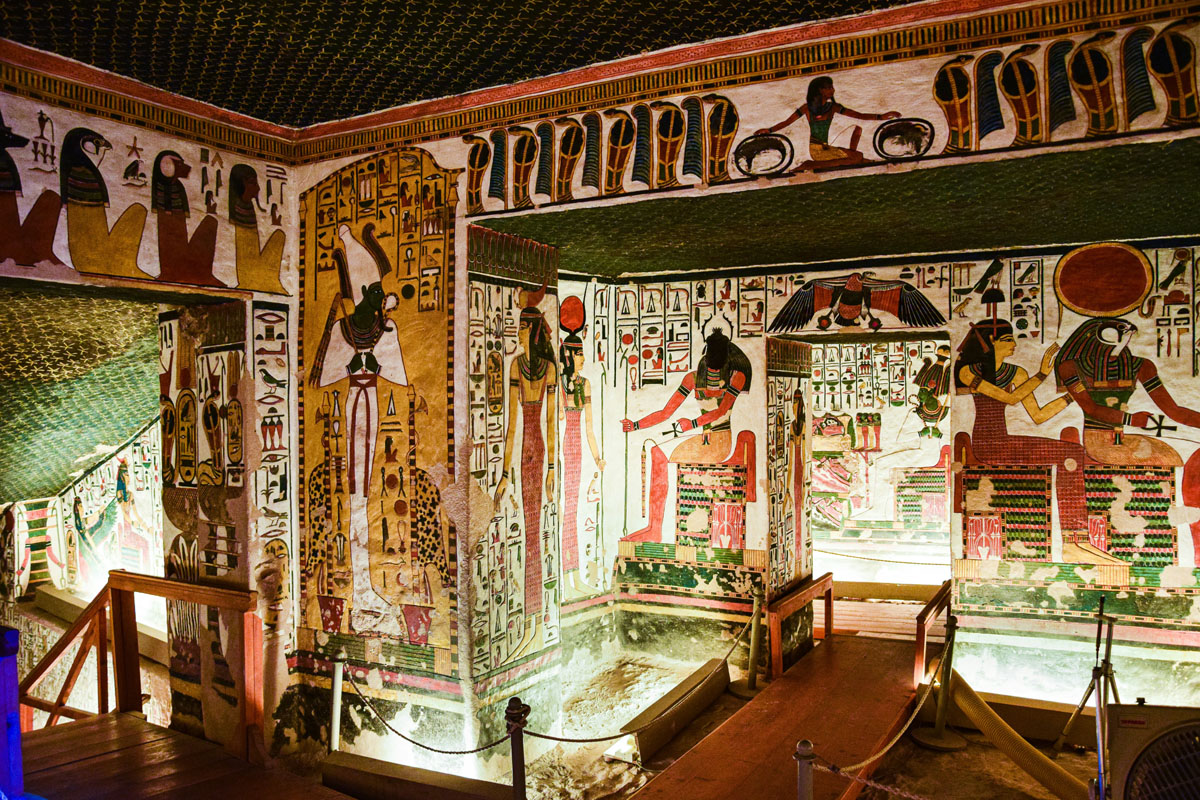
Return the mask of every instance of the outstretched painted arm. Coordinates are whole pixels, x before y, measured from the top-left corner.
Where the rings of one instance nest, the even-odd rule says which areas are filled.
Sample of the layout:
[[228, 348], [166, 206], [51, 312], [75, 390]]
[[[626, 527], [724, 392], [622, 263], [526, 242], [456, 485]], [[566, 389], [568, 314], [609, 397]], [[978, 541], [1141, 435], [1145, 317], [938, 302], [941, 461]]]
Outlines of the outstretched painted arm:
[[756, 134], [765, 134], [772, 133], [785, 128], [797, 121], [807, 112], [807, 104], [803, 105], [783, 121], [767, 128], [757, 129]]
[[[1040, 374], [1032, 377], [1027, 377], [1022, 381], [1011, 391], [979, 378], [972, 373], [969, 367], [961, 367], [959, 375], [961, 380], [970, 387], [972, 392], [976, 392], [1009, 405], [1013, 405], [1024, 402], [1043, 381], [1045, 376]], [[1021, 373], [1017, 373], [1016, 378], [1020, 378]]]
[[694, 373], [689, 373], [681, 382], [676, 391], [671, 395], [663, 409], [649, 414], [637, 421], [626, 419], [622, 420], [622, 431], [627, 432], [652, 427], [670, 418], [688, 396], [695, 390], [695, 378]]
[[[1157, 406], [1171, 419], [1181, 424], [1193, 427], [1200, 427], [1200, 412], [1179, 405], [1174, 399], [1158, 375], [1156, 364], [1148, 360], [1144, 360], [1138, 372], [1138, 378]], [[1145, 427], [1146, 423], [1142, 422], [1140, 427]]]
[[862, 113], [842, 106], [839, 113], [852, 118], [862, 120], [869, 121], [888, 120], [897, 118], [901, 116], [899, 112], [895, 111], [890, 111], [883, 113]]
[[[1021, 402], [1033, 422], [1039, 425], [1051, 419], [1070, 405], [1072, 398], [1069, 394], [1060, 395], [1042, 407], [1032, 390]], [[1019, 385], [1023, 385], [1029, 377], [1023, 368], [1018, 368], [1016, 373], [1015, 380]]]

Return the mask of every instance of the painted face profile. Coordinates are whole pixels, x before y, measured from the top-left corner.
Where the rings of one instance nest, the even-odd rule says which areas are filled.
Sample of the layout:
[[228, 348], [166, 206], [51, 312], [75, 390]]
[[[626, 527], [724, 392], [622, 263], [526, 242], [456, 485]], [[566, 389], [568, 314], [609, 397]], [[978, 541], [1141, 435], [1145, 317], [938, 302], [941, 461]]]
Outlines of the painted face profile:
[[1016, 344], [1014, 336], [1011, 332], [1001, 334], [995, 338], [993, 344], [996, 356], [998, 362], [1006, 359], [1015, 352]]
[[1124, 320], [1115, 320], [1101, 328], [1097, 335], [1100, 341], [1113, 347], [1113, 354], [1121, 353], [1130, 343], [1137, 330], [1136, 326]]
[[528, 320], [523, 319], [519, 322], [518, 331], [518, 340], [522, 348], [528, 356], [530, 352], [530, 341], [532, 325]]

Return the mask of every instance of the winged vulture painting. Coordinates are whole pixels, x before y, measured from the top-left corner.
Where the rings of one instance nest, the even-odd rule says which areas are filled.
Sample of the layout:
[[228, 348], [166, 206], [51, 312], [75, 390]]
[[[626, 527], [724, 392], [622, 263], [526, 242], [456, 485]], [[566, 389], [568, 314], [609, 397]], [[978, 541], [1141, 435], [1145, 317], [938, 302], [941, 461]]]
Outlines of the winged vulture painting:
[[818, 328], [825, 330], [835, 323], [841, 326], [858, 326], [863, 319], [872, 331], [878, 330], [884, 325], [875, 312], [887, 312], [909, 326], [918, 327], [931, 327], [945, 324], [945, 318], [918, 289], [903, 281], [875, 279], [872, 272], [856, 272], [846, 276], [813, 279], [802, 285], [792, 296], [770, 324], [769, 332], [788, 332], [802, 330], [818, 312], [822, 312], [817, 321]]

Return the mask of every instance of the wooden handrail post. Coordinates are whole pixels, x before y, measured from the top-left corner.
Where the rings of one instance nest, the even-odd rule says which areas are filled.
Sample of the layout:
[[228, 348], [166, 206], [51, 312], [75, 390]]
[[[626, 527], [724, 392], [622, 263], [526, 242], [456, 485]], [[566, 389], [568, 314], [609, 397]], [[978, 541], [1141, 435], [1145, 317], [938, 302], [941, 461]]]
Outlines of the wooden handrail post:
[[939, 589], [919, 613], [916, 619], [916, 645], [913, 676], [914, 688], [918, 687], [924, 682], [926, 669], [926, 651], [928, 635], [928, 631], [940, 616], [943, 610], [948, 610], [950, 606], [952, 582], [947, 579]]
[[832, 637], [833, 619], [833, 574], [828, 572], [818, 577], [810, 578], [791, 588], [784, 596], [774, 599], [767, 608], [770, 674], [774, 679], [782, 673], [782, 619], [813, 602], [818, 595], [823, 595], [825, 628], [824, 638]]
[[9, 627], [0, 627], [0, 701], [3, 705], [4, 716], [5, 752], [0, 765], [0, 789], [6, 797], [21, 797], [24, 792], [21, 734], [25, 715], [19, 701], [20, 695], [17, 660], [19, 648], [19, 631]]
[[242, 724], [245, 736], [246, 760], [261, 766], [265, 761], [263, 690], [263, 636], [261, 619], [253, 610], [242, 613], [243, 653], [243, 671]]
[[832, 579], [828, 581], [824, 594], [824, 638], [831, 638], [833, 634], [834, 615], [833, 590], [833, 582]]
[[97, 672], [98, 694], [98, 710], [100, 714], [107, 714], [109, 709], [108, 660], [108, 615], [106, 606], [101, 606], [97, 613]]
[[142, 712], [140, 673], [140, 663], [134, 591], [110, 586], [113, 623], [114, 675], [116, 680], [116, 710], [122, 712]]

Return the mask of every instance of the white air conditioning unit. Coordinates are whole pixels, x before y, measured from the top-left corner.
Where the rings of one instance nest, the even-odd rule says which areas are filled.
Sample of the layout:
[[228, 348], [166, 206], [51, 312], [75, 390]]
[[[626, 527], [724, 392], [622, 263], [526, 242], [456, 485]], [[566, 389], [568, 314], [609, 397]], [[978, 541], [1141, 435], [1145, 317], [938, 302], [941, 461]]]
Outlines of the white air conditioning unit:
[[1200, 800], [1200, 708], [1112, 704], [1108, 706], [1109, 732], [1110, 797], [1114, 800]]

